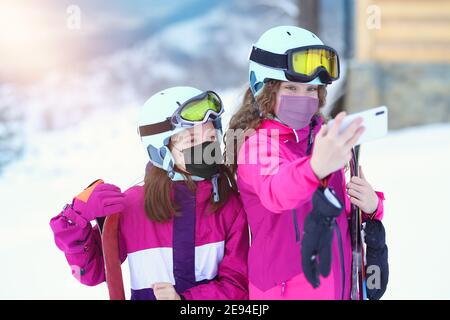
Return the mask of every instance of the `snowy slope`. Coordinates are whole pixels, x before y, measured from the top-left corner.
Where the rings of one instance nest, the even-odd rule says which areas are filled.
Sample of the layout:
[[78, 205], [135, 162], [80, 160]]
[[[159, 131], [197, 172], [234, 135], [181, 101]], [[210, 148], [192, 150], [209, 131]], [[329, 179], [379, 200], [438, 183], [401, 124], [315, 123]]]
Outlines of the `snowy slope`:
[[[99, 111], [78, 125], [56, 132], [36, 133], [23, 159], [7, 167], [4, 175], [0, 177], [0, 189], [2, 209], [0, 229], [0, 254], [2, 261], [0, 268], [0, 299], [24, 298], [29, 299], [107, 299], [106, 285], [91, 288], [80, 285], [70, 274], [70, 270], [61, 252], [55, 247], [48, 223], [51, 217], [57, 214], [66, 202], [94, 179], [100, 178], [118, 185], [124, 190], [141, 178], [146, 161], [146, 157], [136, 132], [135, 121], [139, 110], [133, 104], [115, 112]], [[386, 196], [386, 209], [385, 222], [388, 234], [391, 272], [389, 288], [385, 298], [411, 299], [423, 298], [432, 299], [450, 298], [450, 279], [443, 277], [442, 268], [450, 263], [450, 253], [447, 227], [450, 223], [449, 181], [448, 164], [450, 160], [450, 125], [436, 125], [393, 132], [385, 139], [362, 146], [362, 161], [366, 176], [376, 189], [384, 191]], [[220, 92], [227, 106], [236, 105], [241, 91]], [[128, 280], [128, 268], [124, 263], [124, 275]]]

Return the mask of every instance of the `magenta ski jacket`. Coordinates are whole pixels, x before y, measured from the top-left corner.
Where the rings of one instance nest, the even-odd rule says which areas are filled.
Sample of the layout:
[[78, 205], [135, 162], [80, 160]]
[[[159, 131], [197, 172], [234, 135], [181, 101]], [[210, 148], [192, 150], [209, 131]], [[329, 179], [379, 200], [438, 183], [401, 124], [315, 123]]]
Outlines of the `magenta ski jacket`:
[[[182, 294], [185, 299], [248, 299], [247, 258], [249, 242], [248, 227], [246, 216], [238, 196], [233, 194], [224, 206], [215, 213], [209, 213], [212, 185], [209, 180], [196, 182], [198, 188], [192, 192], [184, 182], [175, 182], [173, 192], [175, 200], [180, 207], [181, 216], [172, 218], [168, 223], [156, 223], [147, 218], [144, 208], [144, 186], [133, 186], [125, 192], [127, 207], [121, 214], [119, 229], [120, 254], [122, 262], [127, 259], [129, 264], [132, 300], [147, 299], [155, 299], [152, 287], [156, 282], [168, 282], [173, 284], [178, 293]], [[69, 265], [80, 270], [79, 281], [86, 285], [94, 286], [105, 281], [105, 272], [100, 233], [97, 226], [93, 227], [69, 206], [49, 222], [53, 231], [56, 244], [64, 253]]]
[[[251, 231], [251, 244], [248, 257], [249, 283], [263, 293], [278, 286], [282, 289], [288, 281], [297, 276], [304, 277], [302, 273], [300, 245], [305, 218], [312, 208], [312, 196], [321, 183], [311, 169], [310, 160], [314, 137], [324, 121], [320, 116], [314, 116], [309, 126], [298, 130], [294, 130], [274, 120], [264, 119], [255, 133], [247, 138], [239, 150], [238, 162], [237, 181]], [[334, 189], [344, 207], [341, 214], [337, 219], [338, 228], [334, 234], [332, 246], [332, 271], [334, 280], [332, 287], [321, 286], [315, 290], [317, 298], [317, 290], [327, 293], [334, 292], [334, 299], [348, 299], [350, 294], [351, 259], [352, 255], [349, 226], [350, 202], [346, 193], [345, 173], [343, 168], [327, 177], [327, 185]], [[381, 192], [377, 192], [379, 199], [378, 210], [374, 213], [377, 220], [383, 217], [383, 202], [384, 196]], [[300, 282], [308, 288], [296, 288], [301, 291], [312, 290], [312, 286], [305, 280]], [[368, 217], [363, 212], [363, 219]]]

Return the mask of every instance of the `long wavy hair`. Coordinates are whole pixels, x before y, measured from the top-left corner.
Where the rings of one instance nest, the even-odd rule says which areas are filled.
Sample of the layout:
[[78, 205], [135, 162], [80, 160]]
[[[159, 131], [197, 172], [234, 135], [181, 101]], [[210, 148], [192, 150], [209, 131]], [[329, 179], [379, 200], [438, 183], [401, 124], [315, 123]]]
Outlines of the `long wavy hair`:
[[[223, 138], [225, 146], [224, 153], [225, 162], [234, 177], [237, 170], [237, 158], [240, 147], [244, 141], [246, 134], [251, 130], [256, 130], [260, 125], [264, 118], [269, 118], [273, 116], [276, 103], [276, 97], [279, 89], [283, 81], [275, 80], [269, 80], [264, 86], [261, 93], [255, 99], [249, 86], [246, 91], [242, 102], [236, 113], [232, 116], [229, 123], [229, 127]], [[327, 92], [325, 85], [319, 85], [318, 89], [319, 107], [317, 114], [320, 114], [320, 109], [325, 105]], [[231, 155], [233, 159], [227, 159], [227, 155]], [[228, 149], [233, 147], [233, 151]], [[227, 134], [229, 130], [231, 135]]]

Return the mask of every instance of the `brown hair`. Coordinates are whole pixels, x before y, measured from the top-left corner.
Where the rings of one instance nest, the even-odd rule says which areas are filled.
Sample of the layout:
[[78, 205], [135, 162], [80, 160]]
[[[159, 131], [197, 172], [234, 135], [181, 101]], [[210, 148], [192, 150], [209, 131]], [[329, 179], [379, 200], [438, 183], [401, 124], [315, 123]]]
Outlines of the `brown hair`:
[[[167, 222], [174, 216], [178, 216], [179, 207], [175, 202], [172, 195], [173, 189], [173, 182], [168, 176], [166, 171], [155, 166], [151, 166], [144, 178], [144, 203], [145, 211], [149, 219], [156, 222]], [[223, 163], [219, 168], [220, 175], [218, 179], [218, 188], [220, 198], [218, 203], [214, 203], [212, 193], [210, 200], [210, 212], [214, 213], [226, 203], [229, 197], [233, 192], [237, 193], [237, 188], [235, 180], [229, 169]], [[184, 181], [191, 191], [195, 191], [196, 186], [190, 175], [185, 174], [186, 180]], [[175, 168], [175, 171], [181, 172]]]
[[[269, 80], [264, 86], [261, 93], [257, 97], [255, 100], [249, 86], [246, 91], [242, 102], [237, 112], [231, 117], [228, 130], [232, 130], [234, 131], [240, 129], [245, 133], [247, 131], [258, 128], [265, 117], [273, 115], [276, 102], [276, 96], [281, 84], [284, 81], [276, 80]], [[225, 149], [224, 154], [224, 158], [232, 174], [235, 175], [237, 168], [237, 157], [240, 146], [244, 141], [243, 137], [237, 137], [234, 133], [229, 137], [226, 133], [224, 136]], [[319, 109], [325, 105], [327, 92], [325, 85], [319, 85], [318, 89]], [[234, 159], [226, 159], [227, 154], [231, 154]], [[233, 146], [235, 150], [227, 150], [227, 146]], [[316, 113], [320, 114], [320, 110]]]

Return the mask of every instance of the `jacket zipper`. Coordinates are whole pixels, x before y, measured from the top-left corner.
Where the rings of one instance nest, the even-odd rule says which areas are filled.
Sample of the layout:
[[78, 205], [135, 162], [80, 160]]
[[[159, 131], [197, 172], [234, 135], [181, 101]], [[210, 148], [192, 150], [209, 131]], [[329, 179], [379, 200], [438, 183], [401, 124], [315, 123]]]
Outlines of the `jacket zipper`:
[[307, 148], [306, 155], [308, 155], [311, 153], [311, 149], [313, 144], [313, 132], [314, 128], [316, 125], [316, 116], [313, 116], [312, 120], [310, 123], [308, 139], [308, 144]]

